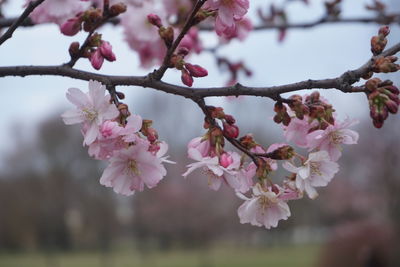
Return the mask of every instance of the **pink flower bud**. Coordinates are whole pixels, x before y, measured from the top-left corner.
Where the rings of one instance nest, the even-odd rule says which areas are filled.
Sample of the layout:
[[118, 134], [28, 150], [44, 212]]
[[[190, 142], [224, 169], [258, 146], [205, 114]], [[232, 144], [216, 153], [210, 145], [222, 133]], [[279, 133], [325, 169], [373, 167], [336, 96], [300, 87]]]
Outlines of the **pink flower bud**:
[[226, 168], [231, 164], [233, 163], [233, 159], [228, 153], [224, 153], [220, 156], [219, 161], [220, 165], [225, 168]]
[[189, 73], [188, 71], [183, 69], [182, 71], [181, 78], [182, 82], [186, 85], [190, 87], [193, 85], [193, 78]]
[[157, 15], [152, 13], [147, 16], [149, 22], [153, 25], [158, 27], [158, 28], [162, 27], [162, 23], [160, 17]]
[[200, 66], [198, 65], [193, 65], [189, 63], [186, 63], [185, 66], [186, 68], [189, 72], [191, 76], [196, 77], [204, 77], [208, 75], [208, 71]]
[[225, 135], [231, 138], [237, 138], [239, 135], [239, 128], [235, 125], [231, 125], [227, 123], [224, 122], [223, 125], [223, 131], [224, 135]]
[[92, 66], [97, 70], [99, 70], [101, 68], [104, 61], [104, 58], [100, 51], [100, 49], [98, 49], [93, 53], [91, 54], [90, 61]]
[[73, 36], [79, 32], [82, 28], [81, 26], [81, 22], [82, 22], [80, 17], [73, 17], [75, 18], [68, 19], [65, 23], [61, 25], [60, 29], [62, 33], [63, 34], [67, 36]]
[[395, 114], [398, 112], [398, 105], [395, 101], [389, 100], [388, 99], [385, 103], [385, 104], [387, 108], [390, 113]]
[[382, 26], [379, 30], [379, 34], [385, 36], [385, 38], [388, 34], [389, 36], [390, 30], [389, 26]]
[[158, 135], [157, 131], [153, 128], [148, 128], [147, 131], [147, 137], [148, 141], [152, 143], [156, 141], [158, 139]]
[[111, 62], [116, 60], [116, 57], [112, 50], [112, 47], [110, 43], [106, 41], [103, 41], [101, 44], [101, 46], [99, 48], [102, 56], [107, 60]]

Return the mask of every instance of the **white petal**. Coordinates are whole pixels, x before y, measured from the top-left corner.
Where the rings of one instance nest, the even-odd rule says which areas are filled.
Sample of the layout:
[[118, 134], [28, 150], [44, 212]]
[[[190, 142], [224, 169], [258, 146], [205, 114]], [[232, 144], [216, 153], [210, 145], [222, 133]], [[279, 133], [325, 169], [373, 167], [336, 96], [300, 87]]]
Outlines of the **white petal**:
[[84, 122], [84, 117], [83, 117], [81, 112], [80, 111], [75, 109], [76, 110], [68, 110], [64, 112], [61, 116], [65, 124], [70, 125]]

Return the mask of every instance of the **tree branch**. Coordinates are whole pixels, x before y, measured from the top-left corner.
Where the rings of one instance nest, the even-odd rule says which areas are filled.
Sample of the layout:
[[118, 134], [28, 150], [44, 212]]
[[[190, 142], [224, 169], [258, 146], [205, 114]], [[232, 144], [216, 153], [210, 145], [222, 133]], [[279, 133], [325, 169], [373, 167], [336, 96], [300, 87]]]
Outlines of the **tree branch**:
[[27, 7], [18, 19], [15, 20], [9, 28], [0, 38], [0, 45], [2, 45], [7, 39], [11, 38], [14, 32], [25, 20], [33, 11], [33, 10], [43, 2], [46, 0], [36, 0], [38, 1], [30, 2]]
[[[116, 76], [99, 74], [75, 69], [65, 66], [14, 66], [0, 67], [0, 77], [15, 76], [22, 77], [36, 75], [47, 75], [68, 77], [87, 81], [92, 79], [111, 86], [134, 86], [147, 87], [167, 93], [182, 96], [193, 100], [201, 98], [217, 96], [235, 96], [244, 95], [266, 97], [276, 100], [278, 95], [285, 93], [306, 89], [337, 89], [345, 93], [364, 92], [361, 88], [351, 86], [360, 80], [361, 76], [368, 73], [376, 57], [372, 57], [371, 59], [358, 69], [347, 71], [340, 76], [335, 78], [316, 80], [307, 80], [295, 83], [277, 86], [265, 87], [252, 87], [244, 86], [239, 83], [233, 86], [225, 87], [197, 88], [191, 88], [175, 85], [152, 79], [150, 79], [146, 76]], [[380, 56], [388, 56], [396, 54], [400, 51], [400, 42], [392, 47], [384, 51]]]
[[[389, 24], [396, 23], [400, 24], [400, 14], [392, 14], [394, 15], [383, 16], [369, 17], [347, 18], [335, 18], [323, 17], [317, 20], [312, 22], [296, 23], [265, 23], [254, 27], [253, 30], [270, 30], [291, 29], [303, 29], [310, 28], [318, 26], [325, 24], [340, 24], [363, 23], [373, 23], [389, 25]], [[208, 31], [213, 31], [215, 27], [205, 26], [201, 26], [201, 30]]]
[[[400, 24], [400, 14], [393, 14], [388, 16], [365, 17], [343, 18], [339, 18], [335, 19], [323, 17], [317, 20], [312, 22], [296, 23], [288, 23], [284, 24], [278, 23], [266, 23], [254, 26], [254, 30], [268, 30], [291, 29], [305, 29], [315, 27], [326, 24], [341, 24], [364, 23], [373, 23], [389, 25], [389, 24], [396, 23]], [[0, 28], [9, 27], [19, 18], [0, 18]], [[31, 27], [37, 25], [32, 22], [28, 17], [18, 26], [27, 27]], [[199, 30], [209, 31], [213, 31], [215, 29], [210, 26], [202, 25]], [[107, 21], [107, 23], [110, 23], [114, 25], [118, 25], [120, 21], [118, 18], [114, 18]]]

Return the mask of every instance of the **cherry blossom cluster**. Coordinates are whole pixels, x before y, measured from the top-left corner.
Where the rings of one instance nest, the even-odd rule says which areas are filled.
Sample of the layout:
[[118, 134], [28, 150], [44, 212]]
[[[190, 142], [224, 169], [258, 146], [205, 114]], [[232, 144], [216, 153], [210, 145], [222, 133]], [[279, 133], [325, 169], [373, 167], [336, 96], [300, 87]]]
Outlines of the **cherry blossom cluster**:
[[[162, 64], [165, 56], [185, 24], [186, 17], [194, 5], [194, 1], [188, 0], [170, 1], [166, 0], [160, 1], [146, 0], [142, 1], [134, 0], [54, 0], [45, 2], [32, 12], [31, 17], [34, 23], [57, 23], [60, 27], [61, 32], [65, 35], [72, 36], [83, 30], [90, 33], [86, 41], [81, 45], [77, 42], [73, 42], [70, 47], [71, 62], [80, 58], [88, 58], [95, 69], [99, 70], [102, 66], [104, 59], [111, 62], [116, 60], [111, 44], [107, 41], [102, 40], [102, 36], [95, 31], [107, 21], [118, 16], [121, 24], [124, 29], [125, 39], [130, 47], [138, 53], [142, 68], [146, 68]], [[179, 43], [178, 49], [167, 66], [181, 71], [181, 81], [188, 86], [192, 86], [194, 78], [207, 76], [207, 71], [198, 65], [185, 62], [184, 58], [192, 53], [200, 53], [203, 49], [198, 33], [197, 24], [211, 17], [215, 18], [215, 30], [223, 44], [234, 38], [244, 40], [253, 28], [251, 21], [245, 16], [249, 8], [249, 0], [234, 0], [230, 1], [214, 0], [207, 0], [195, 15], [187, 33]]]
[[[251, 133], [239, 138], [239, 129], [232, 115], [225, 114], [222, 108], [207, 107], [209, 115], [203, 127], [208, 130], [203, 136], [195, 138], [188, 143], [188, 157], [196, 162], [189, 164], [188, 169], [183, 175], [185, 177], [195, 170], [200, 169], [207, 175], [209, 189], [218, 190], [223, 183], [232, 188], [240, 198], [246, 201], [238, 208], [238, 213], [241, 223], [249, 223], [256, 226], [263, 226], [267, 228], [276, 227], [279, 220], [285, 220], [291, 215], [287, 201], [302, 198], [305, 192], [311, 200], [319, 196], [315, 188], [327, 186], [339, 169], [338, 160], [341, 156], [342, 144], [355, 144], [358, 140], [358, 133], [347, 128], [356, 122], [349, 120], [341, 121], [337, 119], [333, 107], [315, 91], [310, 95], [303, 98], [299, 95], [294, 95], [284, 103], [278, 101], [275, 107], [277, 114], [274, 118], [275, 122], [282, 123], [286, 141], [291, 142], [298, 147], [307, 149], [309, 155], [303, 156], [296, 152], [293, 147], [285, 143], [278, 143], [270, 145], [267, 149], [256, 142]], [[282, 167], [291, 173], [280, 184], [273, 182], [272, 175], [278, 168], [277, 160], [284, 160]], [[242, 155], [236, 152], [226, 150], [224, 140], [228, 140], [243, 151]], [[250, 196], [244, 195], [250, 191]], [[252, 160], [246, 162], [247, 157]]]
[[387, 37], [390, 32], [389, 26], [384, 26], [379, 29], [378, 35], [371, 38], [371, 51], [375, 57], [373, 61], [373, 64], [370, 70], [363, 78], [368, 79], [364, 86], [366, 94], [368, 99], [370, 111], [370, 115], [373, 121], [373, 125], [377, 128], [381, 128], [388, 117], [389, 113], [396, 114], [398, 111], [400, 103], [399, 93], [399, 89], [394, 85], [392, 81], [388, 80], [383, 81], [379, 78], [371, 78], [374, 73], [385, 73], [396, 72], [400, 69], [400, 65], [394, 63], [399, 59], [395, 56], [383, 56], [381, 55], [385, 48], [388, 42]]
[[[214, 29], [222, 45], [234, 39], [244, 40], [253, 28], [253, 24], [247, 16], [250, 0], [161, 0], [49, 0], [40, 5], [30, 14], [34, 23], [57, 23], [62, 34], [75, 38], [78, 33], [84, 31], [88, 37], [82, 42], [72, 42], [69, 48], [71, 61], [58, 68], [70, 70], [80, 58], [87, 58], [94, 69], [99, 70], [105, 61], [117, 61], [111, 45], [98, 31], [106, 22], [121, 23], [128, 46], [137, 52], [142, 68], [160, 67], [144, 77], [129, 77], [136, 83], [122, 83], [111, 76], [84, 73], [102, 80], [106, 85], [94, 80], [89, 81], [89, 91], [85, 93], [76, 88], [69, 88], [67, 98], [76, 108], [67, 111], [61, 116], [66, 124], [82, 124], [83, 143], [91, 157], [108, 163], [100, 179], [102, 185], [112, 188], [118, 194], [131, 195], [146, 188], [154, 188], [166, 175], [165, 163], [172, 163], [166, 155], [169, 145], [159, 140], [157, 132], [152, 126], [152, 122], [130, 112], [127, 105], [120, 102], [125, 96], [115, 90], [115, 86], [133, 84], [161, 89], [157, 85], [167, 87], [175, 86], [161, 81], [167, 69], [179, 71], [183, 85], [191, 87], [195, 79], [209, 75], [207, 69], [193, 62], [190, 56], [204, 50], [199, 33], [200, 29]], [[217, 191], [224, 185], [229, 186], [244, 203], [237, 209], [240, 222], [267, 228], [276, 227], [279, 221], [288, 219], [290, 215], [289, 201], [301, 199], [305, 195], [314, 200], [318, 195], [317, 188], [327, 186], [339, 170], [338, 161], [342, 154], [342, 145], [357, 144], [358, 133], [348, 128], [356, 123], [351, 119], [340, 120], [331, 104], [316, 91], [306, 96], [294, 95], [286, 99], [281, 97], [279, 92], [266, 95], [275, 101], [273, 121], [282, 126], [285, 142], [264, 146], [257, 142], [252, 134], [241, 134], [235, 118], [220, 107], [206, 106], [204, 98], [211, 95], [198, 94], [202, 90], [179, 87], [174, 87], [176, 94], [192, 99], [205, 113], [204, 134], [191, 140], [188, 145], [188, 157], [194, 161], [187, 166], [184, 177], [199, 169], [207, 176], [208, 188]], [[347, 92], [364, 92], [367, 96], [374, 127], [381, 128], [389, 113], [397, 114], [400, 103], [399, 90], [391, 81], [371, 77], [376, 73], [397, 72], [400, 68], [392, 51], [385, 50], [390, 29], [383, 26], [371, 40], [372, 61], [359, 69], [347, 72], [337, 79], [330, 79], [338, 82], [331, 87]], [[280, 7], [271, 5], [268, 13], [259, 10], [259, 17], [265, 25], [278, 25], [280, 42], [284, 39], [289, 23], [284, 8], [288, 0]], [[227, 90], [250, 89], [236, 84], [240, 73], [250, 76], [251, 72], [242, 61], [235, 63], [226, 58], [216, 58], [219, 66], [228, 68], [230, 76]], [[320, 22], [339, 20], [341, 0], [325, 1], [326, 15]], [[368, 8], [378, 13], [381, 18], [390, 19], [381, 1], [375, 0]], [[276, 174], [280, 166], [287, 171], [287, 175], [279, 180]], [[362, 77], [367, 82], [359, 87], [351, 86]], [[299, 89], [319, 87], [299, 84]], [[238, 150], [234, 151], [227, 147], [228, 143]], [[307, 4], [308, 0], [298, 0]], [[74, 69], [74, 74], [81, 71]]]
[[[127, 195], [132, 195], [136, 191], [143, 191], [145, 185], [149, 188], [155, 187], [166, 174], [166, 170], [162, 163], [174, 163], [167, 160], [166, 153], [168, 149], [168, 145], [164, 142], [158, 140], [158, 135], [155, 129], [151, 127], [152, 122], [148, 120], [144, 120], [138, 115], [130, 114], [127, 104], [112, 102], [110, 94], [105, 95], [106, 87], [97, 81], [89, 81], [89, 93], [83, 93], [80, 89], [74, 88], [70, 88], [67, 93], [67, 99], [77, 107], [62, 114], [62, 116], [65, 124], [82, 124], [82, 132], [84, 136], [83, 144], [88, 146], [89, 155], [98, 160], [108, 161], [109, 165], [104, 171], [100, 179], [100, 183], [107, 187], [112, 187], [116, 193]], [[116, 96], [122, 97], [121, 93], [116, 93]]]

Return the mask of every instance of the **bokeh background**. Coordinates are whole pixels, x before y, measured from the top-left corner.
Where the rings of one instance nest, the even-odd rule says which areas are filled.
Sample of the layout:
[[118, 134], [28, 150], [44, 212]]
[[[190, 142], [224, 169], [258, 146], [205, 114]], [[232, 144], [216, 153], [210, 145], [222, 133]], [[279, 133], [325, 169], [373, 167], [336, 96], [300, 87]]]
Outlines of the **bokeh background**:
[[[83, 147], [79, 127], [63, 125], [60, 115], [69, 105], [64, 94], [69, 87], [87, 88], [87, 82], [58, 77], [0, 78], [1, 113], [0, 150], [0, 266], [30, 266], [34, 267], [81, 266], [271, 266], [361, 267], [400, 266], [400, 173], [400, 117], [390, 116], [382, 130], [375, 130], [370, 120], [366, 97], [361, 94], [345, 94], [332, 90], [320, 91], [334, 106], [341, 118], [350, 117], [361, 121], [355, 128], [360, 134], [359, 144], [346, 148], [339, 162], [341, 169], [329, 186], [320, 190], [320, 197], [313, 201], [306, 199], [290, 203], [293, 216], [279, 224], [278, 228], [270, 230], [240, 224], [236, 211], [241, 202], [228, 187], [216, 192], [207, 189], [207, 179], [198, 173], [185, 180], [181, 175], [189, 161], [186, 157], [186, 143], [202, 133], [202, 113], [194, 103], [176, 96], [137, 87], [121, 88], [132, 111], [152, 120], [161, 138], [170, 144], [170, 157], [178, 164], [168, 167], [168, 176], [154, 189], [145, 191], [130, 197], [121, 197], [99, 184], [98, 180], [105, 165], [90, 158]], [[309, 79], [335, 77], [347, 70], [359, 67], [370, 57], [369, 40], [379, 30], [376, 24], [328, 24], [309, 29], [290, 30], [283, 43], [279, 43], [277, 31], [256, 31], [244, 42], [233, 42], [219, 49], [217, 54], [235, 61], [243, 60], [253, 72], [253, 77], [239, 77], [242, 84], [258, 86], [284, 84]], [[13, 38], [0, 47], [0, 66], [59, 64], [68, 60], [69, 43], [85, 36], [64, 37], [55, 25], [42, 25], [31, 28], [18, 29]], [[252, 132], [263, 145], [283, 141], [282, 130], [271, 121], [273, 102], [267, 99], [247, 97], [236, 100], [223, 98], [207, 99], [207, 103], [221, 106], [236, 117], [242, 133]], [[117, 62], [103, 65], [101, 73], [128, 75], [147, 74], [149, 70], [140, 69], [138, 59], [125, 43], [121, 28], [108, 25], [101, 30], [105, 39], [111, 41], [117, 56]], [[212, 54], [205, 52], [199, 56], [193, 56], [190, 61], [208, 68], [210, 76], [195, 81], [195, 86], [223, 86], [229, 78], [227, 73], [219, 69]], [[290, 22], [314, 21], [323, 14], [323, 1], [311, 0], [309, 6], [295, 2], [288, 6]], [[363, 7], [370, 0], [344, 0], [342, 17], [374, 16]], [[5, 16], [16, 16], [22, 12], [23, 0], [11, 0], [4, 7]], [[204, 46], [212, 49], [218, 42], [214, 33], [201, 33]], [[393, 24], [388, 45], [400, 41], [400, 26]], [[250, 13], [255, 15], [258, 7], [281, 1], [252, 0]], [[179, 84], [179, 72], [169, 71], [165, 80]], [[387, 0], [391, 11], [400, 11], [399, 0]], [[76, 67], [90, 71], [89, 62], [81, 60]], [[399, 74], [384, 76], [400, 84]]]

